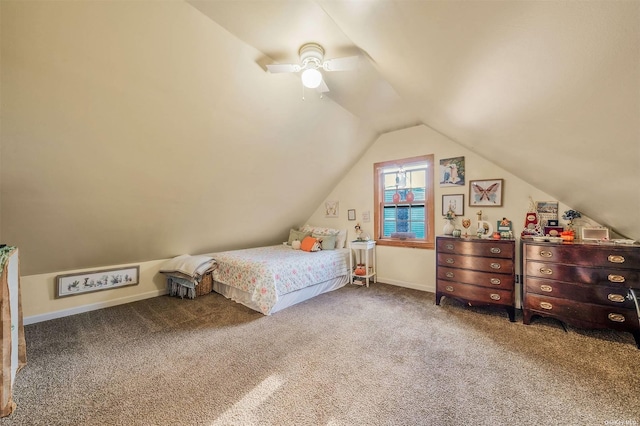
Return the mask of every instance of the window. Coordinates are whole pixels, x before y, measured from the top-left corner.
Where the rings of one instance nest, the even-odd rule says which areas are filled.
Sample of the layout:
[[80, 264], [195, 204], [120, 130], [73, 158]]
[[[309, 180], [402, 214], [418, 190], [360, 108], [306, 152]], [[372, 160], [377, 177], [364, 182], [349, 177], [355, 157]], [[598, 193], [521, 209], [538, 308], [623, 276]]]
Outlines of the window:
[[433, 155], [415, 157], [378, 163], [374, 164], [374, 199], [375, 211], [374, 218], [375, 224], [374, 237], [379, 245], [384, 245], [423, 248], [434, 248]]

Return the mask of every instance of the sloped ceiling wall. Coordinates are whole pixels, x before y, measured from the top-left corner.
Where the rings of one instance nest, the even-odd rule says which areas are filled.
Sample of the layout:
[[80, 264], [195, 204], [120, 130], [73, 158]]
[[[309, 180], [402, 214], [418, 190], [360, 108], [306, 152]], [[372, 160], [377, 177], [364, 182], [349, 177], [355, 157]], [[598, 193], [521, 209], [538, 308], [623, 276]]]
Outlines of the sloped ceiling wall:
[[310, 96], [302, 102], [299, 82], [291, 78], [273, 82], [255, 62], [262, 54], [234, 37], [185, 2], [45, 2], [2, 1], [2, 241], [20, 246], [23, 275], [78, 268], [166, 258], [185, 253], [195, 253], [281, 242], [291, 227], [303, 222], [376, 136], [358, 118], [331, 100]]
[[640, 239], [640, 222], [636, 220], [640, 206], [640, 80], [640, 2], [614, 1], [576, 2], [556, 1], [534, 2], [431, 2], [407, 1], [346, 2], [321, 1], [322, 6], [352, 41], [372, 57], [381, 73], [422, 121], [567, 204], [635, 239]]
[[[473, 1], [467, 2], [385, 0], [371, 1], [342, 1], [322, 0], [214, 2], [189, 0], [193, 5], [234, 34], [278, 62], [295, 61], [298, 46], [310, 40], [322, 42], [332, 57], [358, 49], [399, 99], [398, 108], [445, 135], [597, 221], [635, 239], [640, 239], [640, 222], [636, 220], [640, 204], [640, 110], [640, 2], [618, 1], [568, 2], [564, 1], [520, 2]], [[359, 82], [350, 80], [334, 99], [352, 109], [358, 103], [344, 99], [350, 92], [362, 99]], [[401, 126], [402, 117], [385, 110], [380, 133]], [[348, 76], [327, 75], [328, 83], [340, 84]], [[369, 103], [385, 104], [369, 90]], [[363, 120], [374, 112], [353, 109]]]
[[[574, 208], [632, 238], [640, 239], [640, 190], [640, 2], [518, 2], [318, 1], [60, 2], [3, 0], [0, 4], [1, 43], [0, 234], [4, 242], [20, 246], [23, 275], [162, 258], [184, 253], [196, 253], [282, 241], [289, 227], [304, 222], [377, 135], [422, 122]], [[297, 48], [309, 40], [324, 44], [328, 58], [356, 54], [363, 58], [358, 71], [325, 75], [331, 91], [322, 99], [308, 91], [303, 95], [297, 76], [266, 74], [264, 63], [297, 61]]]

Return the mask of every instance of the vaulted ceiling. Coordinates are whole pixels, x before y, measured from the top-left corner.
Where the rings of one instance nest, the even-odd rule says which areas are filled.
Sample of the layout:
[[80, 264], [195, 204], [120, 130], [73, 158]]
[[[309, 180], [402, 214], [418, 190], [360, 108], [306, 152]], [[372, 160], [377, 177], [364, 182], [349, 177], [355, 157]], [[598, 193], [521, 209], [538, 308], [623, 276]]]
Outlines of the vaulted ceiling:
[[[380, 135], [421, 123], [487, 159], [551, 197], [630, 238], [640, 240], [640, 1], [499, 1], [325, 0], [46, 1], [1, 0], [0, 117], [1, 242], [19, 245], [24, 275], [165, 258], [185, 253], [200, 253], [276, 243], [293, 227], [309, 219]], [[327, 58], [359, 55], [359, 67], [355, 71], [324, 73], [330, 90], [322, 99], [314, 90], [302, 90], [298, 74], [269, 74], [266, 64], [298, 62], [298, 48], [309, 41], [323, 45]]]
[[[640, 7], [639, 1], [545, 2], [486, 1], [462, 2], [389, 0], [353, 1], [292, 0], [288, 1], [210, 1], [188, 0], [190, 4], [244, 42], [265, 55], [256, 59], [256, 65], [298, 62], [298, 47], [310, 41], [322, 44], [328, 58], [359, 54], [362, 59], [356, 72], [325, 73], [330, 98], [381, 133], [419, 123], [426, 124], [574, 208], [632, 238], [639, 239], [640, 181]], [[299, 78], [288, 74], [271, 74], [271, 80]]]

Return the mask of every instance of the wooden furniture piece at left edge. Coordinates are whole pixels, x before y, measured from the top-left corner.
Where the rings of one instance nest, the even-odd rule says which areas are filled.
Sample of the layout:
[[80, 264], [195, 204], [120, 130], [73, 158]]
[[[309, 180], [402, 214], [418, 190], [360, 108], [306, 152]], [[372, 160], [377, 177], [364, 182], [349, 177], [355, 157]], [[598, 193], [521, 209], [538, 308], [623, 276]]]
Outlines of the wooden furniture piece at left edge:
[[442, 296], [448, 296], [465, 302], [471, 305], [492, 305], [502, 307], [507, 311], [510, 321], [515, 323], [515, 240], [502, 240], [437, 236], [436, 241], [436, 305], [440, 305]]

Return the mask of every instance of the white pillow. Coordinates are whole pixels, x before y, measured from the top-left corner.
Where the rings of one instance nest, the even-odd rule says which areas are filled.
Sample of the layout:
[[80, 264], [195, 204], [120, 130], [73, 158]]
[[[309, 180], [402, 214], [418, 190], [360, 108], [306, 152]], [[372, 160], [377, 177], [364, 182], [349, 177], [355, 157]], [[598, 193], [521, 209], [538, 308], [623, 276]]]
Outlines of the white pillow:
[[306, 224], [300, 228], [301, 231], [310, 232], [317, 235], [336, 235], [336, 249], [344, 248], [346, 246], [347, 234], [347, 229], [339, 229], [308, 225], [310, 224]]
[[314, 226], [307, 224], [306, 224], [300, 228], [301, 231], [314, 233], [320, 235], [337, 235], [340, 231], [337, 229], [325, 227]]
[[336, 239], [336, 248], [344, 248], [346, 244], [347, 236], [347, 229], [343, 229], [339, 231], [339, 232]]

